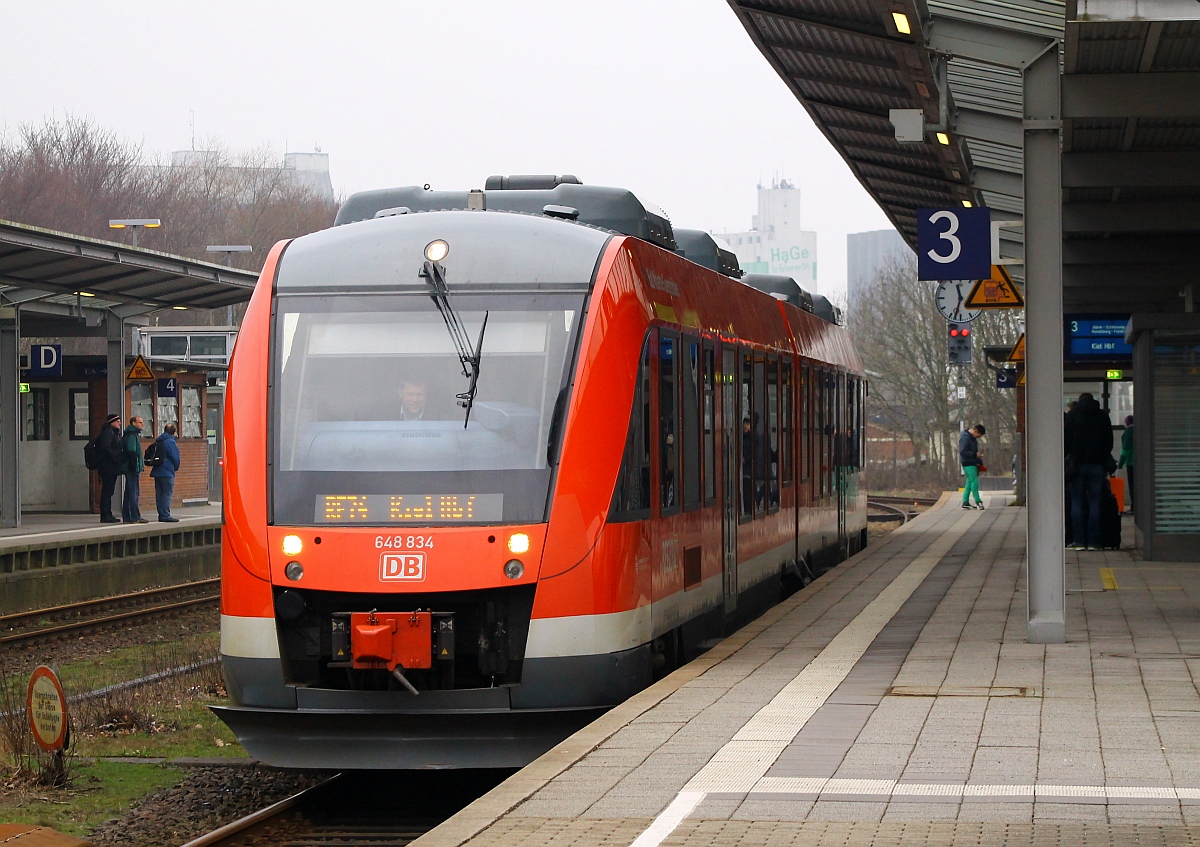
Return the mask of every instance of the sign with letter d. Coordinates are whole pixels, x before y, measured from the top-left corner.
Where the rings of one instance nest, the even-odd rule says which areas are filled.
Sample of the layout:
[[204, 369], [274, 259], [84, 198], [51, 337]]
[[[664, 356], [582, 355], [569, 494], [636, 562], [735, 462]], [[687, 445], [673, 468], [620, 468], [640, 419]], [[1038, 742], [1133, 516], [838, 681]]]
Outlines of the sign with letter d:
[[31, 377], [62, 377], [62, 345], [52, 344], [54, 345], [31, 345], [29, 361], [30, 366], [29, 371]]
[[381, 564], [380, 579], [384, 581], [424, 581], [426, 572], [426, 555], [421, 551], [411, 553], [385, 553], [381, 555]]

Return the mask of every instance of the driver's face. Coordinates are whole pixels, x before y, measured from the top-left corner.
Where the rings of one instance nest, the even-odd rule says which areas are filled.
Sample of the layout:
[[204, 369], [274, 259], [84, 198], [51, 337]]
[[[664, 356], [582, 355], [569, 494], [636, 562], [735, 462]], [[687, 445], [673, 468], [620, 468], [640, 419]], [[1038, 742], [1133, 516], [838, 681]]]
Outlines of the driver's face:
[[422, 385], [416, 385], [405, 383], [401, 390], [401, 397], [404, 413], [409, 416], [418, 416], [422, 414], [425, 403], [425, 387]]

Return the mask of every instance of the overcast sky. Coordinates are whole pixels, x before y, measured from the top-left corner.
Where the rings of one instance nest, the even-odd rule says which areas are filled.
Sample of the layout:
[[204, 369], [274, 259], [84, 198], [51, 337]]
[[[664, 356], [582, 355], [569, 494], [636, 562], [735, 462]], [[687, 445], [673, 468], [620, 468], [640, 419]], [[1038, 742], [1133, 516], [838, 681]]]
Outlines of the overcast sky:
[[715, 230], [747, 228], [756, 209], [755, 185], [782, 175], [802, 188], [804, 226], [817, 231], [820, 292], [845, 291], [845, 234], [891, 226], [749, 39], [725, 0], [399, 0], [380, 2], [55, 2], [6, 5], [1, 60], [0, 128], [10, 134], [22, 124], [68, 114], [87, 117], [158, 154], [191, 147], [193, 114], [198, 148], [211, 138], [234, 151], [265, 145], [278, 153], [319, 149], [329, 154], [335, 191], [345, 194], [364, 189], [426, 182], [439, 189], [479, 188], [490, 173], [574, 173], [585, 183], [623, 186], [663, 207], [677, 226]]

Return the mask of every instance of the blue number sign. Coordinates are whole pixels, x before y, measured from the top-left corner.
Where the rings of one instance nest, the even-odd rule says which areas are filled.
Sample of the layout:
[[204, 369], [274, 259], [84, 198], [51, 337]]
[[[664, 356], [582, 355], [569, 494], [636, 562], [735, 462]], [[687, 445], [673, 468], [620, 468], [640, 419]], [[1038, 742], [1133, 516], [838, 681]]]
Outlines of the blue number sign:
[[933, 209], [918, 209], [918, 279], [923, 280], [975, 280], [990, 278], [991, 271], [990, 210], [986, 208], [973, 208]]
[[178, 397], [178, 387], [177, 378], [159, 378], [157, 382], [158, 386], [158, 396], [161, 398], [174, 398]]

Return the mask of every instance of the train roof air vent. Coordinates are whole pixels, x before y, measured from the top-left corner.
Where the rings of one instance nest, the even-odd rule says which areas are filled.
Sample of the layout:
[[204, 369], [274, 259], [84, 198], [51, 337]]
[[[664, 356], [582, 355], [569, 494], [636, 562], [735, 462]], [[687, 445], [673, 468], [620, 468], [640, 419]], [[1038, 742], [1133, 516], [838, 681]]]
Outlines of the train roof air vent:
[[724, 248], [708, 233], [701, 230], [683, 229], [673, 229], [674, 237], [679, 250], [686, 259], [695, 263], [733, 278], [741, 278], [742, 274], [736, 255]]
[[582, 184], [575, 175], [565, 174], [563, 175], [515, 175], [507, 176], [497, 175], [489, 176], [485, 183], [485, 190], [550, 190], [562, 184]]
[[546, 216], [571, 220], [577, 220], [580, 214], [579, 210], [573, 207], [550, 204], [543, 206], [542, 212]]
[[741, 278], [742, 282], [760, 291], [770, 294], [786, 301], [806, 312], [814, 313], [814, 297], [798, 285], [793, 278], [781, 275], [751, 273], [745, 275]]

